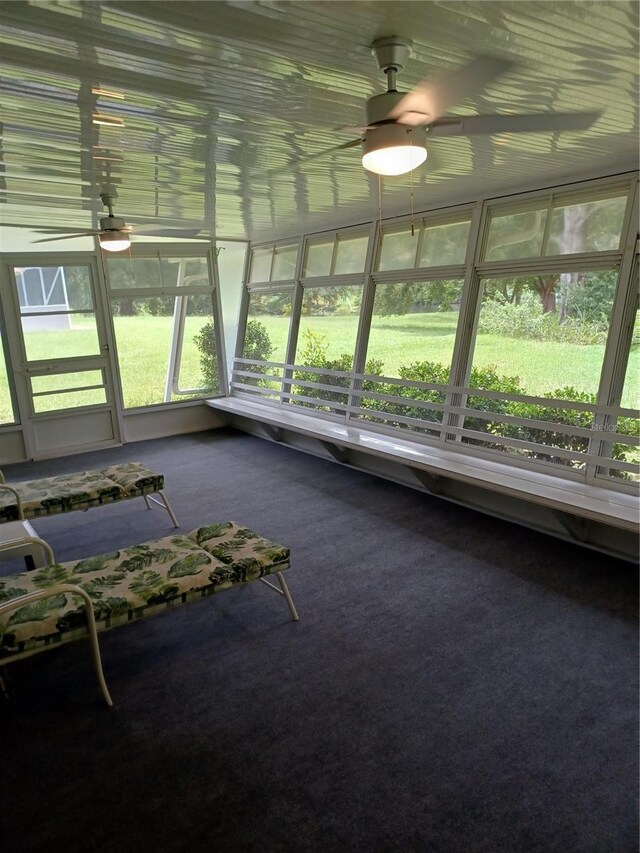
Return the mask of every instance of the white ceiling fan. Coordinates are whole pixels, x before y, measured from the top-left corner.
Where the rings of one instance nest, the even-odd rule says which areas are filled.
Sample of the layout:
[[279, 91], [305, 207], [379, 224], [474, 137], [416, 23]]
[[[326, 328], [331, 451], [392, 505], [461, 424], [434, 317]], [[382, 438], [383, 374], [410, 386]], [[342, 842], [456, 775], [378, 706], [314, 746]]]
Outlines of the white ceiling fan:
[[427, 159], [426, 139], [461, 135], [574, 131], [588, 129], [601, 113], [500, 114], [467, 116], [450, 116], [444, 114], [450, 107], [481, 92], [485, 85], [514, 66], [507, 60], [482, 55], [461, 68], [435, 82], [423, 81], [407, 94], [396, 90], [396, 75], [405, 65], [410, 52], [410, 43], [394, 36], [377, 39], [370, 48], [379, 67], [387, 75], [387, 92], [371, 97], [366, 103], [366, 127], [351, 129], [360, 134], [357, 138], [296, 161], [269, 173], [281, 172], [308, 161], [318, 159], [339, 150], [362, 145], [362, 164], [368, 171], [382, 175], [399, 175], [414, 169]]
[[108, 215], [100, 218], [100, 228], [94, 229], [77, 230], [53, 225], [35, 226], [11, 224], [7, 227], [15, 227], [30, 228], [39, 233], [46, 233], [55, 235], [32, 241], [35, 243], [50, 242], [87, 236], [98, 236], [101, 248], [107, 251], [114, 252], [123, 251], [129, 248], [131, 243], [131, 235], [166, 237], [172, 237], [178, 239], [206, 240], [210, 242], [210, 237], [201, 235], [201, 226], [189, 229], [166, 226], [162, 227], [127, 225], [124, 219], [114, 215], [113, 209], [118, 196], [116, 188], [110, 184], [101, 191], [100, 198], [104, 206], [108, 210]]

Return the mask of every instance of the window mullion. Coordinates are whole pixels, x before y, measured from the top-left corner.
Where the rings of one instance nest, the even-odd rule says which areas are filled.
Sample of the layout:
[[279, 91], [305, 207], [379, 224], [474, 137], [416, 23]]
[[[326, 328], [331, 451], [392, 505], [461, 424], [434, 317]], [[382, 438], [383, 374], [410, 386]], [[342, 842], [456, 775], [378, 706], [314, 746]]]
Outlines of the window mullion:
[[[479, 256], [483, 243], [483, 233], [486, 229], [490, 220], [485, 211], [482, 204], [478, 203], [472, 214], [467, 250], [463, 294], [460, 306], [456, 336], [452, 358], [449, 382], [449, 386], [466, 386], [471, 368], [472, 345], [477, 321], [480, 295], [480, 279], [475, 266], [475, 259]], [[454, 426], [459, 426], [461, 416], [447, 413], [450, 406], [466, 406], [466, 396], [448, 391], [445, 397], [445, 411], [442, 422]], [[441, 434], [441, 441], [445, 442], [448, 438], [444, 429]], [[454, 440], [460, 441], [459, 433]]]

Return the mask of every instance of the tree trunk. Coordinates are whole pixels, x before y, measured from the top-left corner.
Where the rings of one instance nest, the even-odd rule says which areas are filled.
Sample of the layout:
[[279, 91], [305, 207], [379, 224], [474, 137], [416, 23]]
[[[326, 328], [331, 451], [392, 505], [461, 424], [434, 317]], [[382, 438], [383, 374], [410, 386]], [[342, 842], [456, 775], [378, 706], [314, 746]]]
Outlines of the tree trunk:
[[535, 280], [535, 286], [542, 303], [543, 313], [555, 312], [556, 308], [556, 299], [555, 288], [559, 278], [557, 275], [550, 275], [546, 276], [537, 276]]

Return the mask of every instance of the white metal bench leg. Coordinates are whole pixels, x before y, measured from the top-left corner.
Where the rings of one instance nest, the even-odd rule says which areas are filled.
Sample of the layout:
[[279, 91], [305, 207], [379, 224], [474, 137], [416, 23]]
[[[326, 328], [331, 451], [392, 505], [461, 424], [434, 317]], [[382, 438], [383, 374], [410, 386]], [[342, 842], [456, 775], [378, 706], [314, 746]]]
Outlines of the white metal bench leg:
[[285, 580], [280, 571], [273, 573], [275, 574], [280, 585], [280, 590], [275, 585], [265, 578], [260, 578], [261, 581], [279, 594], [283, 595], [286, 601], [293, 621], [299, 621], [299, 616]]
[[92, 603], [88, 595], [84, 593], [83, 597], [85, 600], [89, 631], [89, 635], [92, 649], [92, 655], [94, 666], [100, 689], [107, 705], [112, 708], [113, 704], [104, 676], [102, 665], [95, 619]]
[[160, 500], [152, 495], [145, 495], [143, 496], [148, 509], [151, 509], [150, 501], [161, 506], [167, 511], [175, 527], [178, 528], [179, 524], [166, 495], [162, 491], [155, 493], [159, 496]]
[[[113, 706], [113, 702], [109, 693], [104, 677], [100, 653], [97, 629], [92, 602], [87, 592], [78, 586], [69, 584], [60, 584], [49, 588], [28, 593], [0, 604], [0, 614], [61, 593], [78, 595], [83, 599], [87, 616], [88, 630], [92, 651], [92, 656], [97, 679], [104, 699], [109, 707]], [[10, 663], [13, 658], [9, 657], [6, 662]]]

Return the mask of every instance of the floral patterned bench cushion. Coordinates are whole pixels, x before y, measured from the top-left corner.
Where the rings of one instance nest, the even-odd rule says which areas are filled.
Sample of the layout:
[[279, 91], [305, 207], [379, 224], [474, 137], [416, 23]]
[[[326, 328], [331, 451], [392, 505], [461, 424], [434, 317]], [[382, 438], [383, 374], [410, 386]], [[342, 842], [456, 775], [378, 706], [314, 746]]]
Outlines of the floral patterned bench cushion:
[[[141, 464], [132, 462], [108, 468], [103, 471], [79, 472], [34, 480], [7, 484], [20, 494], [25, 519], [34, 518], [77, 510], [86, 510], [90, 508], [159, 491], [164, 487], [164, 478]], [[0, 523], [12, 521], [19, 517], [15, 496], [7, 489], [0, 488]]]
[[141, 463], [129, 462], [103, 469], [102, 474], [122, 487], [127, 497], [140, 496], [160, 491], [164, 488], [164, 476], [149, 469]]
[[[93, 603], [98, 631], [105, 630], [232, 587], [288, 567], [288, 550], [265, 539], [233, 522], [198, 529], [205, 531], [220, 529], [235, 532], [230, 544], [237, 558], [225, 562], [197, 544], [197, 529], [187, 536], [175, 535], [78, 561], [71, 561], [0, 578], [0, 604], [30, 592], [65, 583], [78, 585], [88, 593]], [[64, 592], [0, 615], [0, 658], [39, 650], [46, 646], [87, 635], [86, 613], [81, 597]], [[286, 559], [268, 562], [269, 545], [276, 556], [286, 553]], [[249, 563], [251, 553], [255, 554], [256, 563]]]
[[224, 564], [234, 567], [240, 574], [241, 580], [246, 581], [254, 580], [274, 570], [274, 564], [288, 564], [290, 553], [288, 548], [260, 537], [258, 534], [236, 522], [231, 521], [200, 527], [187, 536]]

